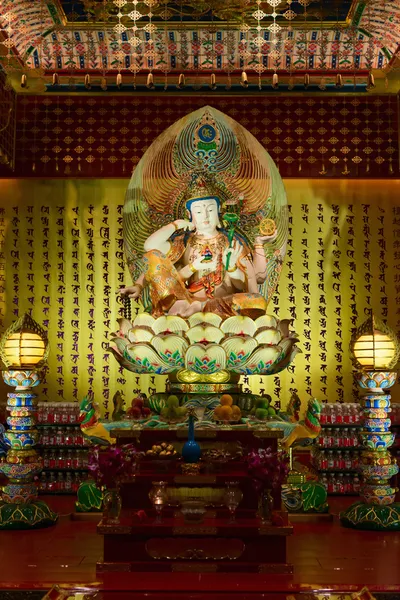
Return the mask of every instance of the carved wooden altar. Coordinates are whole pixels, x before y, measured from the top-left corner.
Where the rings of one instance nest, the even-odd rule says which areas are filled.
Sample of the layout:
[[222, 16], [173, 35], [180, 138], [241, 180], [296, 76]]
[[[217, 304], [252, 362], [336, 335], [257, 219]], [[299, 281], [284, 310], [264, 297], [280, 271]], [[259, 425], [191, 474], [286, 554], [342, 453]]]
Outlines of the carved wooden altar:
[[[104, 540], [104, 557], [98, 564], [98, 571], [165, 571], [292, 573], [292, 566], [287, 562], [286, 540], [293, 532], [287, 518], [287, 513], [281, 510], [280, 490], [275, 491], [273, 524], [263, 524], [257, 515], [258, 496], [248, 475], [245, 462], [238, 459], [215, 465], [204, 462], [202, 470], [196, 475], [183, 475], [181, 462], [144, 459], [135, 478], [122, 487], [123, 508], [120, 521], [117, 525], [111, 525], [102, 520], [99, 524], [97, 530]], [[227, 508], [218, 502], [209, 504], [202, 523], [186, 523], [178, 505], [165, 507], [162, 522], [157, 522], [148, 495], [154, 480], [168, 481], [168, 489], [189, 488], [194, 496], [199, 488], [223, 489], [227, 481], [238, 481], [243, 494], [243, 499], [236, 512], [236, 519], [231, 523]], [[243, 448], [266, 447], [276, 450], [278, 439], [283, 435], [279, 431], [245, 429], [241, 430], [225, 429], [217, 430], [196, 430], [196, 438], [203, 450], [212, 447], [222, 447], [227, 444], [240, 444]], [[117, 438], [117, 443], [135, 443], [144, 452], [156, 444], [166, 441], [179, 448], [187, 438], [187, 430], [115, 430], [111, 433]], [[138, 512], [144, 510], [147, 516], [140, 520]]]

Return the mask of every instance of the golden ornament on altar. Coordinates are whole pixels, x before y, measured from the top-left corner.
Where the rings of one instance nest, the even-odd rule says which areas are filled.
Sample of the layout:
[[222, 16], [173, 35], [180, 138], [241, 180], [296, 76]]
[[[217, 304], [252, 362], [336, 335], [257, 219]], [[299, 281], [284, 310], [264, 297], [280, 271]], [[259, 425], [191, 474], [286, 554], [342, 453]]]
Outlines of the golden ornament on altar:
[[259, 227], [260, 235], [271, 236], [275, 233], [276, 229], [276, 224], [274, 220], [269, 218], [265, 218], [260, 222]]

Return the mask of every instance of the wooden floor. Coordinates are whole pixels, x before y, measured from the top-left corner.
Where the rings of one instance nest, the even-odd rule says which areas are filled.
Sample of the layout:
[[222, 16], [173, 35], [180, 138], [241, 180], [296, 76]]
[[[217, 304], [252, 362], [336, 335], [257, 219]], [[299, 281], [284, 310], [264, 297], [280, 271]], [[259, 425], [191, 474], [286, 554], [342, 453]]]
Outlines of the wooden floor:
[[[73, 509], [73, 497], [48, 497], [47, 502], [61, 514], [58, 524], [52, 528], [30, 531], [0, 532], [0, 590], [20, 589], [31, 590], [48, 589], [53, 583], [64, 583], [90, 585], [115, 592], [111, 597], [127, 597], [122, 591], [134, 590], [138, 593], [129, 598], [204, 598], [203, 592], [226, 592], [221, 597], [237, 595], [241, 598], [253, 597], [252, 592], [258, 592], [282, 594], [317, 589], [357, 590], [365, 584], [372, 590], [400, 591], [400, 533], [386, 533], [362, 532], [341, 528], [336, 516], [333, 522], [313, 523], [295, 523], [295, 534], [289, 539], [289, 561], [294, 564], [294, 572], [292, 576], [171, 573], [165, 574], [135, 574], [114, 573], [98, 576], [95, 568], [102, 551], [102, 538], [96, 534], [96, 522], [72, 521], [69, 515]], [[334, 499], [331, 503], [332, 512], [336, 514], [349, 503], [347, 499]], [[142, 596], [139, 592], [151, 593]]]

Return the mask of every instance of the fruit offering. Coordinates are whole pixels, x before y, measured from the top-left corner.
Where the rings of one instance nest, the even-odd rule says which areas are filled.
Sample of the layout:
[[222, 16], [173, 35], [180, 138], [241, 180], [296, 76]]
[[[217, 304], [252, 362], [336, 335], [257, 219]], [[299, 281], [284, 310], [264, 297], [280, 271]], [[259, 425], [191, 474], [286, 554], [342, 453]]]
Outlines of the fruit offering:
[[220, 399], [220, 403], [214, 410], [214, 419], [218, 421], [238, 422], [241, 418], [241, 411], [238, 406], [233, 404], [233, 399], [231, 395], [227, 394], [223, 394]]
[[179, 398], [175, 395], [171, 395], [167, 398], [166, 405], [162, 410], [161, 413], [162, 418], [169, 422], [178, 422], [183, 420], [186, 416], [187, 410], [184, 406], [182, 407], [179, 406]]
[[132, 406], [128, 409], [127, 414], [127, 418], [136, 420], [139, 419], [144, 419], [150, 416], [151, 412], [149, 408], [144, 406], [144, 402], [143, 397], [139, 396], [132, 400]]
[[171, 458], [176, 457], [178, 453], [172, 445], [165, 442], [158, 445], [153, 445], [151, 449], [146, 451], [146, 456], [150, 458]]
[[269, 399], [266, 397], [263, 397], [256, 399], [255, 404], [250, 413], [252, 415], [258, 420], [264, 421], [276, 416], [276, 412], [274, 408], [270, 406]]

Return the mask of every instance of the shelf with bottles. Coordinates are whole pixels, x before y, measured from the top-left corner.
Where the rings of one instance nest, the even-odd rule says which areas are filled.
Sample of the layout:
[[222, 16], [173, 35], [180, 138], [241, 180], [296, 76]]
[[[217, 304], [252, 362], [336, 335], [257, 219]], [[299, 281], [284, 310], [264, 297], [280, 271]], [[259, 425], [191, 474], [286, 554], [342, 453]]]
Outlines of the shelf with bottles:
[[42, 453], [43, 463], [43, 469], [51, 471], [54, 470], [87, 470], [88, 464], [88, 455], [87, 451], [81, 449], [77, 450], [57, 448], [44, 450]]
[[89, 479], [89, 475], [88, 472], [82, 470], [73, 472], [70, 471], [62, 472], [54, 470], [46, 470], [41, 473], [39, 480], [39, 494], [76, 494], [81, 483]]
[[90, 441], [85, 438], [79, 428], [66, 427], [59, 425], [57, 427], [49, 426], [45, 426], [40, 429], [40, 436], [38, 446], [42, 448], [48, 448], [53, 447], [57, 448], [62, 447], [81, 448], [79, 447], [86, 448], [90, 446]]
[[39, 421], [36, 425], [38, 429], [47, 428], [59, 428], [60, 426], [63, 428], [78, 428], [80, 427], [80, 423], [65, 423], [61, 424], [57, 423], [47, 424], [49, 423], [39, 423]]
[[324, 403], [321, 410], [320, 422], [322, 427], [361, 427], [362, 423], [362, 417], [363, 415], [361, 406], [357, 403]]
[[343, 496], [358, 495], [360, 488], [360, 478], [357, 473], [337, 472], [328, 473], [326, 472], [322, 472], [319, 478], [319, 482], [326, 488], [328, 495], [339, 495]]
[[44, 426], [63, 425], [65, 426], [70, 425], [79, 426], [79, 404], [76, 402], [38, 402], [38, 426]]
[[324, 450], [326, 449], [315, 448], [312, 453], [311, 460], [312, 465], [319, 471], [336, 471], [349, 472], [358, 470], [360, 462], [360, 454], [362, 450], [354, 449], [348, 449], [344, 451], [334, 449]]
[[321, 430], [315, 441], [315, 447], [322, 449], [343, 449], [347, 450], [354, 449], [362, 449], [359, 438], [359, 429], [355, 427], [334, 427], [330, 426], [322, 429]]

